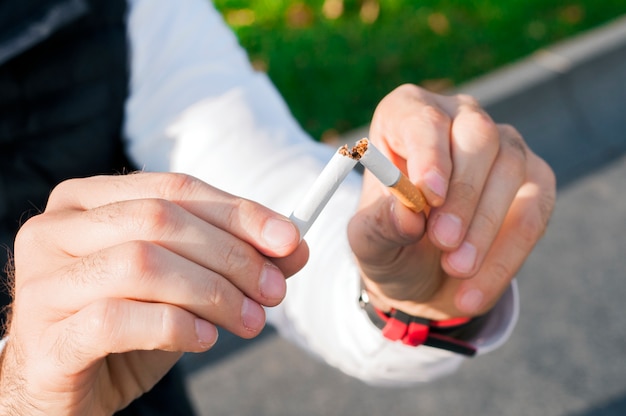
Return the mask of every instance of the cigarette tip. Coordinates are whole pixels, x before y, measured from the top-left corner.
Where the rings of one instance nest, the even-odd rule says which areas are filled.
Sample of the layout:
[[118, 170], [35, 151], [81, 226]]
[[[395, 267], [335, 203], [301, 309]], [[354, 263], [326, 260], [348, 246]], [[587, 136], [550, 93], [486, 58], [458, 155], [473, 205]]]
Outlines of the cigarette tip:
[[361, 159], [367, 150], [369, 142], [367, 138], [363, 138], [355, 143], [355, 144], [350, 150], [346, 144], [339, 148], [338, 152], [342, 155], [353, 159], [357, 161]]

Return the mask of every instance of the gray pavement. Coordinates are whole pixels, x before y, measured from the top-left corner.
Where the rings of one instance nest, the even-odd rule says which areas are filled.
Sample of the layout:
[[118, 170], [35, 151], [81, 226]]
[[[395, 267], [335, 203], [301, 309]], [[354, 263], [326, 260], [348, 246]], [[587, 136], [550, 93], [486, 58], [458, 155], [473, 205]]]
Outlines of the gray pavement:
[[432, 416], [480, 415], [597, 416], [626, 415], [626, 201], [626, 18], [545, 51], [460, 88], [478, 97], [498, 121], [515, 124], [534, 148], [553, 165], [559, 180], [558, 203], [548, 232], [519, 275], [522, 306], [520, 321], [511, 341], [495, 353], [468, 361], [455, 375], [418, 387], [398, 389], [372, 388], [318, 362], [268, 329], [258, 340], [242, 341], [225, 333], [217, 347], [206, 354], [186, 356], [182, 364], [188, 375], [188, 387], [201, 415], [413, 415]]

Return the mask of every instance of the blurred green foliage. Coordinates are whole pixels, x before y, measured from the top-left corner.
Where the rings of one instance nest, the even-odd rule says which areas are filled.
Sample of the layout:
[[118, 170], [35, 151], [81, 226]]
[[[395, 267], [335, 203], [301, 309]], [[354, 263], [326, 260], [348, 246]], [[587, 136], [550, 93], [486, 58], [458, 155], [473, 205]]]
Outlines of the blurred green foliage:
[[610, 20], [626, 12], [626, 0], [317, 0], [215, 0], [214, 3], [234, 30], [256, 68], [267, 72], [288, 103], [295, 116], [307, 131], [316, 138], [328, 137], [367, 124], [376, 105], [384, 95], [400, 84], [408, 82], [422, 85], [432, 90], [441, 91], [527, 55], [540, 48]]

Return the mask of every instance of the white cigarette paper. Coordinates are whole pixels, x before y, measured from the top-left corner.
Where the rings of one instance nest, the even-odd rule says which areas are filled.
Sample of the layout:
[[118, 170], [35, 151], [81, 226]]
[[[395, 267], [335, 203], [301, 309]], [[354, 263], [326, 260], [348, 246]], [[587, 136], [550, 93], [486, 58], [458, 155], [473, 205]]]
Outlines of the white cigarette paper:
[[357, 160], [344, 156], [338, 150], [325, 167], [308, 192], [290, 216], [290, 218], [299, 229], [301, 238], [303, 238], [331, 197], [352, 169], [356, 166]]
[[393, 194], [407, 207], [416, 212], [422, 211], [426, 205], [426, 199], [417, 187], [385, 156], [370, 142], [366, 139], [362, 139], [357, 143], [353, 149], [353, 155], [356, 151], [360, 157], [359, 162], [381, 181], [382, 184], [388, 187]]
[[359, 162], [375, 176], [406, 206], [416, 212], [422, 211], [426, 205], [426, 200], [417, 187], [386, 157], [372, 144], [366, 139], [361, 139], [351, 150], [345, 145], [340, 147], [325, 167], [308, 192], [293, 212], [290, 218], [299, 229], [301, 238], [305, 235], [339, 186], [355, 166]]

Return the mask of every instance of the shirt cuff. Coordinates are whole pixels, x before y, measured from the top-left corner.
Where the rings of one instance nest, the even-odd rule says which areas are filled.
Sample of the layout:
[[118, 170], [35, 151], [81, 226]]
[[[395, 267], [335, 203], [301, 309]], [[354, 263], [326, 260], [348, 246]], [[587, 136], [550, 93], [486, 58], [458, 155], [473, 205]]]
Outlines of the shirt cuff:
[[[367, 314], [357, 302], [361, 288], [360, 281], [357, 277], [349, 286], [345, 288], [351, 307], [351, 312], [346, 311], [353, 320], [346, 329], [346, 338], [357, 345], [356, 349], [362, 356], [361, 368], [347, 370], [370, 384], [400, 386], [430, 381], [454, 373], [467, 357], [451, 352], [423, 345], [418, 347], [408, 346], [400, 342], [391, 341], [383, 337], [382, 332], [370, 320]], [[468, 342], [477, 348], [477, 355], [483, 355], [498, 349], [510, 338], [519, 316], [519, 296], [517, 282], [514, 280], [501, 298], [487, 316], [482, 328]]]

